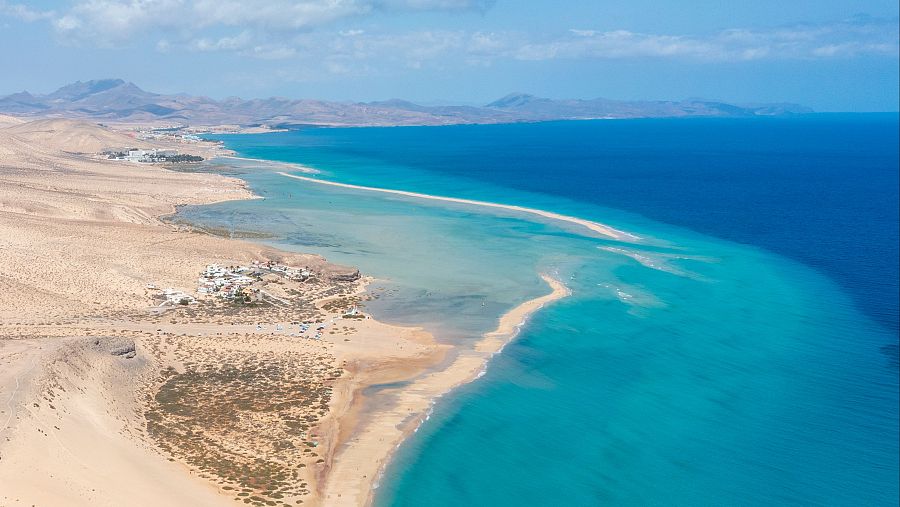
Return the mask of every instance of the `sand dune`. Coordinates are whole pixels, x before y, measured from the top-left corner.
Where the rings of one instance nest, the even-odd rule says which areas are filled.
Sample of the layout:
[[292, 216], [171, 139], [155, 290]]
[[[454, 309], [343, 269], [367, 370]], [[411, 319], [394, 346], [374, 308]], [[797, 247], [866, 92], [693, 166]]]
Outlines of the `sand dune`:
[[3, 129], [3, 135], [13, 136], [28, 143], [51, 147], [61, 151], [84, 153], [97, 153], [105, 150], [130, 147], [150, 147], [149, 143], [139, 141], [132, 136], [90, 123], [65, 119], [46, 119], [22, 123], [17, 123]]
[[115, 357], [101, 347], [94, 347], [93, 340], [69, 338], [20, 341], [0, 341], [0, 371], [8, 369], [20, 386], [19, 402], [5, 408], [12, 423], [0, 428], [0, 435], [6, 442], [0, 448], [0, 505], [125, 505], [143, 506], [166, 505], [214, 506], [222, 504], [222, 497], [215, 488], [191, 477], [181, 465], [167, 460], [144, 442], [127, 433], [135, 416], [135, 401], [129, 390], [136, 387], [149, 364]]
[[[217, 317], [196, 323], [184, 317], [162, 319], [148, 311], [154, 305], [145, 286], [150, 283], [189, 290], [196, 285], [197, 274], [207, 263], [249, 263], [254, 260], [270, 260], [310, 267], [326, 274], [329, 268], [321, 258], [277, 251], [259, 245], [203, 235], [162, 223], [157, 217], [172, 212], [177, 204], [198, 204], [252, 197], [241, 181], [216, 175], [173, 172], [151, 165], [126, 163], [72, 154], [132, 141], [127, 136], [95, 125], [59, 120], [25, 123], [0, 130], [0, 225], [0, 387], [0, 505], [233, 505], [235, 496], [210, 477], [202, 478], [191, 467], [159, 448], [146, 433], [144, 415], [145, 394], [152, 394], [159, 370], [178, 366], [174, 349], [158, 345], [163, 336], [175, 335], [170, 320], [183, 319], [177, 334], [196, 337], [177, 347], [178, 353], [189, 353], [195, 347], [210, 347], [199, 337], [224, 331], [232, 334], [214, 341], [253, 352], [250, 324], [242, 337], [233, 336], [234, 325], [219, 323]], [[95, 344], [125, 337], [136, 342], [136, 355], [128, 360]], [[393, 340], [391, 327], [374, 327], [371, 334]], [[209, 364], [218, 364], [218, 352], [205, 352]]]
[[0, 114], [0, 128], [21, 123], [25, 121], [16, 117], [7, 115]]

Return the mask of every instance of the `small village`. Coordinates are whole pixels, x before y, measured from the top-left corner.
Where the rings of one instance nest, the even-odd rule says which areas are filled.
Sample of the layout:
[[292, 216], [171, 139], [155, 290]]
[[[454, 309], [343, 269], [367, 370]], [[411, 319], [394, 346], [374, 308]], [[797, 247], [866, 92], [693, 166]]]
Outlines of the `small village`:
[[182, 126], [173, 126], [169, 127], [165, 127], [149, 129], [137, 129], [137, 138], [144, 140], [156, 140], [173, 141], [183, 143], [197, 143], [204, 140], [197, 135], [189, 132]]
[[108, 151], [103, 153], [109, 159], [140, 163], [175, 163], [198, 162], [205, 160], [201, 156], [178, 153], [176, 150], [168, 149], [152, 149], [148, 150], [133, 148], [128, 148], [120, 151]]
[[[336, 290], [331, 284], [318, 283], [314, 272], [307, 267], [293, 267], [270, 261], [254, 261], [249, 265], [222, 266], [218, 264], [209, 264], [199, 273], [196, 291], [190, 292], [170, 287], [160, 288], [154, 284], [148, 284], [146, 288], [153, 300], [158, 302], [152, 312], [160, 316], [168, 310], [183, 309], [191, 314], [210, 313], [238, 318], [256, 317], [256, 331], [320, 339], [323, 332], [339, 318], [348, 319], [368, 319], [369, 317], [360, 311], [357, 297], [348, 297], [353, 280], [344, 280]], [[328, 320], [322, 310], [336, 316]], [[325, 301], [319, 309], [316, 305], [316, 301]], [[267, 323], [262, 320], [272, 320], [283, 323]]]

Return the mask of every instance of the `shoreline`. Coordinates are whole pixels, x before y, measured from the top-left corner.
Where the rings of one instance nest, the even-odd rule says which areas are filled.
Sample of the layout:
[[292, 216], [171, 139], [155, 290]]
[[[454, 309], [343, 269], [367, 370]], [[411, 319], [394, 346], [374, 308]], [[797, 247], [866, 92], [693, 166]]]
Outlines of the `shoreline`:
[[[326, 468], [320, 473], [318, 501], [323, 505], [370, 506], [374, 500], [374, 493], [399, 447], [429, 419], [436, 403], [452, 391], [483, 376], [491, 359], [515, 339], [529, 318], [546, 305], [570, 295], [570, 290], [560, 281], [545, 273], [538, 273], [552, 292], [523, 302], [498, 317], [497, 328], [482, 335], [473, 346], [462, 349], [434, 343], [432, 335], [418, 328], [396, 328], [405, 334], [415, 334], [433, 347], [430, 355], [401, 358], [394, 356], [367, 359], [365, 369], [361, 367], [352, 372], [335, 387], [339, 407], [321, 430], [335, 437], [327, 454]], [[510, 210], [577, 225], [612, 239], [630, 242], [640, 241], [640, 237], [596, 222], [539, 209], [489, 202], [340, 183], [275, 171], [279, 175], [326, 185], [483, 207]], [[372, 386], [402, 382], [402, 387], [386, 389], [390, 404], [387, 408], [366, 406], [376, 398], [364, 392]], [[228, 155], [220, 158], [298, 168], [307, 173], [321, 172], [301, 165]], [[459, 355], [440, 370], [433, 369], [445, 359], [447, 352], [455, 352]]]
[[[109, 146], [133, 146], [133, 138], [106, 127], [69, 120], [39, 120], [0, 130], [0, 165], [9, 168], [0, 179], [0, 235], [9, 248], [0, 248], [0, 276], [10, 289], [0, 294], [0, 367], [0, 467], [0, 504], [15, 502], [60, 505], [233, 505], [240, 487], [254, 495], [272, 494], [321, 506], [321, 476], [333, 445], [347, 392], [330, 392], [331, 386], [356, 374], [342, 364], [389, 361], [417, 368], [441, 349], [424, 330], [388, 325], [372, 319], [339, 319], [359, 294], [346, 288], [351, 271], [316, 256], [281, 250], [257, 242], [227, 239], [171, 226], [164, 218], [183, 206], [256, 198], [243, 179], [216, 174], [175, 171], [166, 166], [123, 163], [95, 156]], [[170, 287], [193, 294], [199, 271], [209, 264], [248, 265], [257, 260], [309, 267], [317, 275], [304, 292], [314, 298], [289, 308], [282, 304], [235, 310], [221, 305], [176, 307], [164, 314], [152, 312], [156, 287]], [[214, 414], [218, 422], [177, 414], [195, 437], [204, 439], [204, 455], [184, 451], [177, 422], [155, 397], [166, 381], [158, 373], [166, 371], [206, 392], [197, 415]], [[234, 383], [234, 388], [268, 406], [239, 407], [215, 388], [215, 378], [204, 376], [222, 369], [242, 372], [258, 381]], [[283, 331], [294, 321], [307, 318], [331, 324], [319, 340], [298, 338]], [[223, 153], [221, 147], [203, 143], [189, 148], [208, 157]], [[146, 416], [153, 410], [156, 434], [148, 433]], [[262, 469], [253, 464], [261, 454], [269, 458]], [[291, 471], [301, 474], [292, 482], [271, 477], [290, 477]], [[253, 393], [260, 388], [274, 395], [261, 397]], [[312, 435], [320, 444], [308, 446]]]
[[629, 242], [636, 242], [642, 240], [639, 236], [596, 222], [572, 216], [534, 208], [461, 198], [447, 197], [408, 191], [372, 187], [324, 180], [308, 177], [295, 175], [278, 171], [279, 175], [298, 180], [349, 189], [385, 193], [407, 197], [486, 207], [513, 211], [535, 215], [550, 219], [579, 225], [589, 230], [612, 239]]
[[[184, 455], [176, 442], [151, 440], [144, 430], [148, 396], [163, 386], [151, 373], [169, 368], [204, 383], [185, 361], [212, 369], [256, 364], [263, 356], [320, 387], [334, 386], [327, 408], [307, 430], [317, 441], [300, 482], [310, 491], [290, 493], [313, 505], [365, 505], [372, 502], [372, 490], [400, 444], [426, 420], [438, 398], [483, 374], [490, 359], [515, 337], [529, 317], [545, 305], [570, 294], [559, 280], [541, 274], [551, 293], [523, 302], [498, 318], [496, 328], [465, 349], [439, 343], [422, 328], [390, 325], [371, 319], [341, 321], [318, 341], [298, 341], [274, 330], [298, 319], [275, 310], [255, 316], [195, 315], [189, 307], [162, 315], [148, 312], [148, 285], [183, 289], [196, 286], [196, 272], [213, 261], [226, 265], [271, 259], [333, 274], [342, 269], [317, 256], [279, 250], [249, 238], [229, 239], [175, 227], [167, 220], [182, 206], [258, 198], [241, 177], [177, 171], [158, 165], [135, 165], [71, 154], [73, 141], [46, 136], [44, 121], [21, 131], [22, 144], [0, 158], [19, 170], [0, 180], [0, 191], [7, 199], [0, 208], [0, 229], [16, 248], [1, 251], [7, 270], [0, 274], [15, 281], [15, 307], [28, 308], [23, 319], [18, 312], [0, 312], [0, 324], [9, 324], [2, 337], [33, 337], [25, 351], [39, 362], [21, 389], [18, 376], [0, 376], [8, 440], [1, 443], [0, 482], [19, 498], [82, 505], [120, 501], [139, 490], [145, 503], [224, 505], [234, 500], [235, 488], [221, 488], [225, 476], [212, 474]], [[115, 130], [61, 119], [50, 124], [55, 130], [77, 134], [78, 152], [87, 154], [131, 140]], [[194, 426], [195, 435], [210, 439], [210, 449], [271, 445], [279, 425], [275, 418], [272, 426], [230, 431], [240, 439], [219, 441], [216, 427]], [[513, 210], [577, 224], [610, 237], [623, 238], [626, 233], [595, 223], [542, 210], [376, 189], [383, 192]], [[223, 147], [201, 144], [190, 149], [220, 158], [315, 172], [300, 165], [223, 155]], [[0, 364], [19, 372], [27, 367], [19, 350], [0, 339]], [[233, 407], [210, 392], [203, 413], [228, 414]], [[333, 324], [342, 312], [326, 298], [312, 302]], [[86, 470], [99, 470], [112, 465], [116, 480], [98, 485]], [[114, 355], [108, 348], [131, 339], [135, 360]], [[50, 378], [60, 378], [68, 388], [49, 403]], [[36, 245], [68, 244], [73, 255], [51, 249], [35, 250]], [[77, 374], [84, 361], [95, 365], [88, 377]], [[341, 298], [359, 298], [367, 281], [362, 279], [354, 292]], [[33, 181], [55, 181], [54, 188], [35, 187]], [[367, 405], [373, 391], [378, 389], [378, 406]], [[91, 442], [105, 434], [114, 435], [101, 445]], [[50, 427], [58, 438], [42, 441]], [[79, 304], [90, 293], [93, 305]], [[382, 393], [393, 403], [380, 405]], [[228, 475], [229, 486], [242, 478]], [[178, 485], [153, 492], [161, 484]], [[249, 320], [266, 322], [263, 329]]]
[[309, 174], [317, 174], [321, 172], [317, 170], [301, 164], [298, 164], [278, 161], [237, 156], [226, 154], [218, 155], [218, 156], [215, 158], [233, 160], [263, 164], [275, 166], [280, 166], [295, 170]]
[[[446, 368], [434, 372], [423, 371], [406, 385], [389, 393], [395, 398], [391, 408], [368, 414], [368, 418], [352, 431], [346, 440], [338, 443], [333, 464], [327, 476], [321, 499], [329, 506], [350, 506], [371, 505], [374, 500], [374, 491], [400, 445], [429, 418], [433, 407], [443, 396], [483, 375], [491, 359], [516, 338], [530, 317], [546, 305], [569, 296], [571, 292], [563, 283], [542, 272], [541, 277], [551, 289], [550, 293], [524, 302], [500, 316], [495, 330], [487, 333], [470, 349], [463, 350]], [[362, 403], [367, 399], [361, 390], [378, 382], [363, 382], [358, 384], [352, 396], [354, 403]], [[408, 378], [408, 373], [397, 377]]]

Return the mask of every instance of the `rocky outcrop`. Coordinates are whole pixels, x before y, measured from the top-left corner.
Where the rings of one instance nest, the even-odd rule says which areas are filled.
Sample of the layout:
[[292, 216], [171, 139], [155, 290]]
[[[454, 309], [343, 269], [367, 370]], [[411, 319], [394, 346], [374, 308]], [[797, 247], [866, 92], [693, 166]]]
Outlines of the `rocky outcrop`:
[[94, 344], [95, 348], [105, 351], [114, 356], [119, 356], [128, 359], [134, 358], [136, 355], [136, 348], [134, 340], [129, 338], [113, 337], [104, 337], [95, 339]]
[[339, 281], [345, 281], [350, 282], [355, 281], [359, 279], [361, 275], [358, 269], [347, 269], [345, 270], [334, 270], [330, 275], [332, 280]]

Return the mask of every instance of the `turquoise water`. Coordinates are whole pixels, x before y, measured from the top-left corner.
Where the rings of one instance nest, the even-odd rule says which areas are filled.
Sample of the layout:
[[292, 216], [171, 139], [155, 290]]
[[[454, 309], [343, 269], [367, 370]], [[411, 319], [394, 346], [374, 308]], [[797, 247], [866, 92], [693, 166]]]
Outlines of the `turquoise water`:
[[[891, 351], [897, 340], [884, 311], [866, 313], [862, 289], [847, 290], [853, 282], [789, 253], [716, 239], [679, 226], [696, 225], [674, 213], [652, 220], [636, 213], [661, 207], [659, 196], [677, 178], [647, 177], [627, 212], [603, 198], [584, 198], [586, 183], [567, 193], [552, 181], [578, 178], [564, 170], [610, 157], [599, 140], [654, 128], [657, 148], [684, 134], [684, 124], [638, 126], [628, 122], [577, 122], [558, 124], [456, 128], [310, 130], [259, 136], [227, 136], [225, 141], [243, 155], [309, 164], [323, 171], [323, 179], [531, 206], [601, 221], [643, 236], [639, 244], [623, 244], [595, 236], [577, 227], [524, 215], [331, 187], [288, 179], [264, 168], [242, 167], [242, 176], [265, 200], [185, 208], [180, 217], [196, 222], [272, 232], [277, 246], [319, 253], [336, 262], [355, 265], [379, 279], [372, 287], [383, 296], [369, 308], [382, 320], [427, 326], [442, 340], [463, 345], [494, 326], [500, 313], [547, 290], [536, 273], [552, 272], [572, 288], [573, 296], [538, 312], [515, 341], [493, 360], [485, 376], [441, 400], [428, 422], [399, 451], [379, 486], [376, 505], [896, 505], [898, 500], [898, 378]], [[598, 170], [590, 181], [596, 197], [623, 176]], [[885, 209], [887, 237], [896, 225], [892, 208]], [[542, 173], [528, 169], [543, 148]], [[604, 247], [641, 254], [645, 264]], [[794, 227], [803, 228], [803, 213], [793, 210]], [[556, 172], [546, 170], [554, 157], [564, 161]], [[746, 151], [730, 145], [734, 158], [747, 158]], [[728, 125], [729, 129], [756, 129], [758, 124]], [[690, 208], [705, 204], [687, 200], [679, 206]], [[879, 263], [856, 263], [862, 272]], [[691, 129], [706, 131], [703, 123], [688, 123]], [[895, 298], [878, 308], [897, 308]], [[522, 138], [535, 140], [513, 151]], [[547, 185], [522, 183], [543, 178]], [[770, 158], [784, 153], [771, 148]]]

